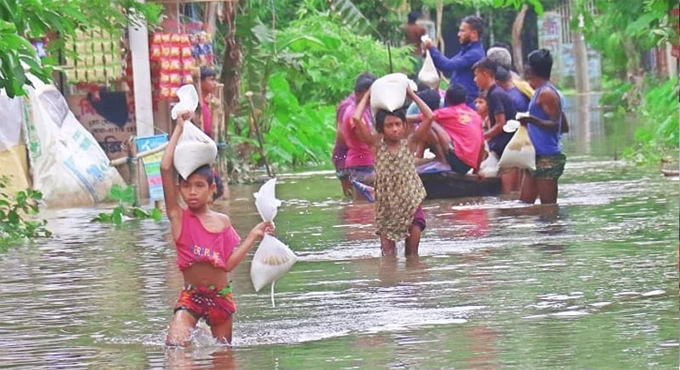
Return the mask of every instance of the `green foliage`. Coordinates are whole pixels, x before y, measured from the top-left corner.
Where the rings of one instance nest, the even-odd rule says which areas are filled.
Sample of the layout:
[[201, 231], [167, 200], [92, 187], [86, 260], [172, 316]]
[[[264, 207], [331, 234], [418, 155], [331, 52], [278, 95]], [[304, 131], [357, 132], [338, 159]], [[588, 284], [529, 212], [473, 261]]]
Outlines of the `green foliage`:
[[295, 95], [291, 92], [290, 87], [283, 73], [276, 73], [269, 78], [269, 108], [271, 116], [271, 128], [265, 135], [265, 149], [267, 157], [273, 162], [285, 165], [293, 165], [316, 164], [328, 162], [335, 137], [335, 107], [331, 105], [322, 106], [312, 103], [301, 105]]
[[5, 192], [10, 180], [6, 175], [0, 178], [0, 249], [4, 249], [13, 243], [23, 242], [29, 239], [39, 237], [47, 237], [51, 236], [51, 232], [46, 228], [47, 220], [42, 220], [38, 221], [25, 219], [25, 215], [34, 215], [38, 213], [39, 207], [39, 202], [42, 198], [42, 193], [38, 191], [30, 189], [18, 192], [13, 196]]
[[109, 213], [103, 212], [93, 219], [92, 222], [112, 223], [120, 227], [127, 219], [152, 219], [156, 221], [162, 220], [162, 212], [156, 208], [149, 210], [134, 206], [135, 200], [135, 190], [134, 186], [128, 186], [124, 188], [118, 185], [113, 185], [108, 196], [114, 201], [118, 201], [118, 205]]
[[[265, 141], [264, 153], [270, 161], [282, 166], [292, 166], [329, 163], [335, 133], [334, 106], [352, 92], [355, 78], [362, 72], [369, 71], [379, 76], [389, 73], [390, 65], [387, 46], [370, 36], [357, 35], [353, 30], [344, 25], [341, 18], [328, 12], [320, 13], [314, 9], [304, 8], [300, 19], [289, 22], [287, 27], [273, 31], [256, 16], [248, 13], [239, 18], [240, 27], [237, 31], [242, 44], [244, 59], [241, 76], [243, 90], [252, 92], [253, 108], [248, 98], [242, 97], [239, 102], [240, 108], [230, 126], [231, 146], [240, 148], [227, 155], [234, 158], [245, 155], [256, 163], [262, 163], [263, 159], [253, 134], [255, 121], [261, 126]], [[392, 48], [393, 67], [395, 72], [413, 73], [413, 65], [409, 48]], [[233, 169], [242, 168], [242, 162], [229, 160]]]
[[669, 13], [673, 5], [667, 0], [595, 0], [594, 4], [597, 11], [593, 14], [589, 9], [589, 0], [576, 0], [575, 12], [583, 17], [583, 26], [579, 27], [579, 18], [575, 16], [571, 27], [579, 28], [583, 33], [589, 45], [602, 53], [603, 65], [603, 72], [608, 75], [626, 78], [626, 72], [635, 74], [640, 66], [640, 58], [641, 52], [649, 49], [658, 44], [678, 38], [672, 26]]
[[[389, 73], [390, 61], [387, 46], [369, 36], [358, 35], [342, 24], [338, 18], [325, 13], [317, 13], [293, 22], [288, 28], [277, 32], [275, 43], [262, 45], [269, 49], [275, 45], [280, 51], [284, 45], [290, 53], [290, 57], [276, 67], [277, 71], [283, 72], [290, 83], [291, 92], [304, 104], [311, 102], [335, 104], [343, 99], [352, 89], [356, 76], [362, 72], [368, 71], [380, 76]], [[404, 72], [408, 74], [413, 73], [413, 64], [409, 47], [391, 49], [394, 72]]]
[[41, 62], [28, 39], [57, 35], [61, 38], [50, 41], [48, 50], [54, 52], [63, 48], [64, 40], [75, 36], [76, 30], [97, 27], [114, 32], [120, 32], [120, 28], [126, 24], [143, 22], [136, 15], [142, 16], [146, 22], [153, 24], [159, 21], [161, 6], [153, 3], [140, 3], [134, 0], [67, 0], [1, 0], [0, 5], [0, 89], [5, 89], [10, 97], [26, 94], [22, 86], [31, 85], [22, 63], [27, 67], [29, 73], [46, 82], [51, 79], [51, 72], [57, 61], [53, 58], [44, 58]]
[[645, 92], [643, 104], [633, 110], [644, 123], [635, 133], [636, 145], [625, 152], [624, 156], [637, 162], [654, 163], [667, 161], [669, 156], [677, 158], [677, 151], [680, 146], [680, 120], [678, 108], [678, 101], [679, 97], [678, 90], [678, 79], [674, 78], [661, 84], [655, 83]]

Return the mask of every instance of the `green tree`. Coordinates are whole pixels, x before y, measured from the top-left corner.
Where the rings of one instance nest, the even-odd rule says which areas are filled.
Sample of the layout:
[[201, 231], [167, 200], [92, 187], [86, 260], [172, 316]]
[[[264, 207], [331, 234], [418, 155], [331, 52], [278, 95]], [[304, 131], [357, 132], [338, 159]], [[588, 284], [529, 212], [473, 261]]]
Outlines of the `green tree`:
[[51, 40], [48, 50], [53, 53], [61, 50], [66, 39], [74, 37], [76, 30], [96, 27], [113, 32], [120, 31], [122, 27], [132, 23], [147, 22], [154, 25], [159, 19], [161, 6], [153, 3], [139, 3], [133, 0], [0, 0], [0, 89], [4, 89], [10, 97], [25, 94], [24, 85], [32, 85], [27, 78], [27, 72], [46, 82], [51, 80], [53, 68], [57, 63], [55, 58], [50, 57], [39, 60], [30, 40], [50, 36]]
[[640, 75], [641, 57], [642, 52], [648, 50], [658, 44], [668, 42], [677, 41], [677, 35], [672, 28], [670, 10], [678, 4], [669, 0], [595, 0], [594, 4], [597, 11], [592, 13], [589, 8], [589, 1], [583, 0], [575, 0], [576, 10], [583, 20], [581, 25], [576, 18], [572, 26], [580, 28], [590, 46], [602, 52], [604, 63], [604, 72], [612, 77], [625, 78], [629, 75]]

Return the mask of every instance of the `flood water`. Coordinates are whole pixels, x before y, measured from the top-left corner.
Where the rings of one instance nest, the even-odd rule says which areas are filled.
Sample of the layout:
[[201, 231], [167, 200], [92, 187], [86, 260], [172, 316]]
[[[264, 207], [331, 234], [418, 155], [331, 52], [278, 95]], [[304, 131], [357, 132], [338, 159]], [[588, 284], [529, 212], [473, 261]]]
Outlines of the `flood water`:
[[[233, 349], [215, 345], [202, 326], [197, 332], [193, 348], [165, 349], [164, 338], [182, 282], [176, 264], [167, 222], [135, 222], [122, 229], [88, 222], [99, 210], [75, 209], [43, 212], [55, 237], [0, 253], [0, 367], [35, 369], [185, 369], [542, 369], [546, 368], [605, 369], [678, 369], [678, 179], [663, 178], [656, 168], [641, 168], [616, 160], [633, 135], [635, 123], [609, 121], [599, 112], [571, 112], [572, 132], [563, 139], [569, 162], [560, 184], [559, 207], [528, 206], [497, 197], [428, 201], [424, 205], [428, 226], [422, 237], [419, 259], [405, 260], [402, 247], [398, 259], [380, 259], [379, 242], [372, 232], [372, 205], [355, 205], [342, 199], [338, 182], [327, 172], [282, 177], [276, 193], [284, 202], [276, 221], [278, 236], [298, 254], [301, 260], [276, 285], [276, 308], [272, 307], [268, 288], [256, 294], [249, 280], [250, 256], [231, 275], [238, 311], [235, 317]], [[243, 237], [258, 220], [252, 196], [256, 186], [231, 187], [231, 202], [221, 205]]]

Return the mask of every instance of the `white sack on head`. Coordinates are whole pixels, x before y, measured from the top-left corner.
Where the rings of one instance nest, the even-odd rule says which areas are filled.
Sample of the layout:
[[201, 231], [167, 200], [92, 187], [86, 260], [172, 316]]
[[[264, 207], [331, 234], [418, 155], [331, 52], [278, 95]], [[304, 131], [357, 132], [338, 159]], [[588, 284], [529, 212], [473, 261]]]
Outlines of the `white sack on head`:
[[265, 184], [263, 184], [257, 193], [254, 193], [256, 207], [263, 221], [273, 221], [277, 214], [278, 208], [281, 204], [281, 201], [275, 198], [275, 190], [276, 178], [268, 180]]
[[211, 138], [190, 121], [186, 121], [183, 126], [183, 130], [176, 147], [173, 160], [174, 165], [177, 171], [183, 179], [187, 179], [188, 176], [201, 166], [214, 164], [217, 154], [217, 146]]
[[438, 90], [440, 82], [440, 78], [431, 56], [429, 50], [426, 50], [426, 54], [423, 65], [418, 75], [418, 80], [433, 89]]
[[371, 108], [374, 113], [380, 109], [386, 110], [392, 112], [404, 106], [406, 100], [407, 88], [410, 85], [412, 90], [416, 91], [417, 87], [414, 82], [410, 80], [404, 73], [394, 73], [382, 77], [376, 80], [371, 87]]
[[187, 111], [193, 112], [197, 109], [199, 101], [198, 93], [196, 91], [194, 85], [188, 84], [180, 87], [176, 92], [179, 102], [172, 108], [171, 112], [171, 116], [173, 120], [178, 118], [180, 112]]
[[535, 170], [536, 154], [527, 130], [524, 126], [520, 126], [515, 133], [507, 145], [502, 155], [498, 164], [498, 168], [515, 168]]
[[250, 274], [254, 288], [257, 292], [268, 284], [272, 284], [271, 294], [272, 304], [274, 307], [274, 282], [288, 272], [298, 259], [298, 258], [290, 248], [274, 237], [266, 234], [263, 239], [253, 257]]

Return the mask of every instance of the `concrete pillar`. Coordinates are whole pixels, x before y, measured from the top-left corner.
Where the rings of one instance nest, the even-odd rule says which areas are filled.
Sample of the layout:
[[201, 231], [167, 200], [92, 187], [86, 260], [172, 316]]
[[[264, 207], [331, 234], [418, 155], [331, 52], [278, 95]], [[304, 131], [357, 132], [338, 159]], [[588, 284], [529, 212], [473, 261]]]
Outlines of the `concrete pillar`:
[[[151, 78], [150, 67], [149, 52], [148, 31], [146, 26], [142, 24], [134, 24], [129, 27], [129, 46], [131, 51], [132, 63], [136, 127], [137, 129], [137, 136], [142, 137], [154, 135], [154, 125]], [[145, 0], [137, 0], [141, 3]]]

